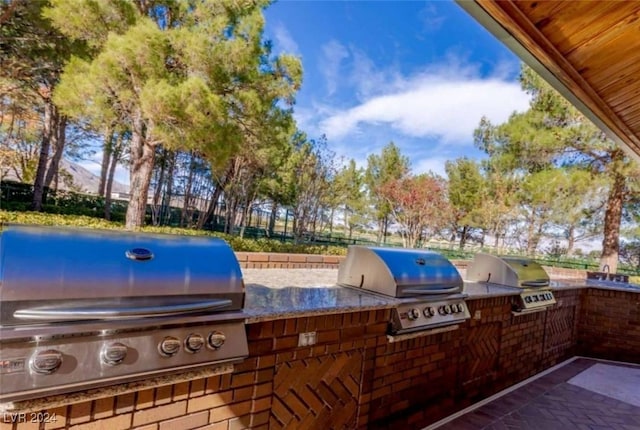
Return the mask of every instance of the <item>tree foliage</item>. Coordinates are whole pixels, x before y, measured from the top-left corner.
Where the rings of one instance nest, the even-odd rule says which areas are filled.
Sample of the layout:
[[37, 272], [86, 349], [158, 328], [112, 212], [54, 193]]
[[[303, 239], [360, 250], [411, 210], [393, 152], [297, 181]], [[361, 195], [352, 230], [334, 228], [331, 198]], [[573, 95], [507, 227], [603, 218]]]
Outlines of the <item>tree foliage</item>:
[[[539, 238], [550, 221], [551, 212], [550, 203], [555, 201], [553, 194], [560, 192], [561, 196], [555, 196], [566, 202], [570, 200], [566, 191], [573, 187], [556, 185], [555, 180], [561, 177], [558, 169], [571, 168], [574, 180], [573, 191], [577, 192], [578, 182], [585, 182], [584, 174], [588, 172], [593, 186], [606, 197], [603, 225], [603, 240], [601, 264], [608, 264], [614, 271], [618, 261], [620, 226], [624, 207], [637, 183], [638, 168], [632, 160], [626, 157], [621, 149], [528, 67], [523, 66], [520, 81], [523, 89], [531, 95], [530, 108], [525, 112], [512, 114], [508, 121], [499, 125], [494, 125], [483, 119], [475, 133], [475, 143], [489, 155], [492, 167], [503, 177], [513, 176], [518, 184], [521, 212], [526, 228], [527, 248], [530, 253], [536, 249]], [[593, 189], [582, 186], [582, 202], [578, 203], [573, 199], [573, 213], [567, 213], [565, 225], [571, 231], [571, 238], [580, 224], [576, 219], [586, 220], [586, 227], [595, 224], [588, 218], [597, 216], [603, 213], [583, 202], [587, 197], [593, 195]], [[583, 172], [582, 179], [577, 180], [578, 170]], [[556, 214], [563, 209], [555, 208]]]
[[379, 244], [386, 240], [387, 231], [390, 221], [390, 217], [392, 209], [383, 190], [386, 184], [399, 179], [407, 175], [410, 170], [410, 164], [409, 160], [406, 156], [402, 155], [400, 149], [392, 142], [391, 142], [383, 148], [380, 155], [372, 154], [367, 158], [367, 166], [365, 172], [365, 184], [367, 185], [368, 195], [373, 207], [375, 220], [378, 224], [378, 233], [377, 240]]
[[422, 239], [429, 237], [436, 231], [444, 227], [448, 223], [449, 206], [446, 196], [446, 184], [443, 179], [431, 174], [422, 174], [415, 176], [409, 176], [389, 181], [382, 186], [381, 191], [389, 206], [394, 219], [400, 225], [404, 245], [411, 248], [416, 247]]
[[[131, 229], [142, 225], [157, 146], [172, 150], [196, 151], [216, 166], [223, 166], [246, 145], [251, 148], [261, 144], [287, 121], [288, 113], [279, 108], [278, 101], [291, 102], [301, 80], [301, 66], [297, 59], [284, 55], [276, 57], [271, 54], [269, 44], [262, 41], [264, 21], [262, 13], [263, 2], [246, 2], [208, 0], [196, 3], [185, 1], [126, 2], [114, 0], [105, 5], [91, 1], [55, 0], [48, 15], [66, 35], [85, 41], [93, 49], [94, 55], [88, 60], [75, 57], [69, 62], [55, 98], [69, 115], [86, 119], [103, 128], [113, 124], [132, 132], [130, 152], [131, 198], [128, 208], [127, 225]], [[79, 24], [86, 15], [102, 26], [100, 31], [87, 31]]]

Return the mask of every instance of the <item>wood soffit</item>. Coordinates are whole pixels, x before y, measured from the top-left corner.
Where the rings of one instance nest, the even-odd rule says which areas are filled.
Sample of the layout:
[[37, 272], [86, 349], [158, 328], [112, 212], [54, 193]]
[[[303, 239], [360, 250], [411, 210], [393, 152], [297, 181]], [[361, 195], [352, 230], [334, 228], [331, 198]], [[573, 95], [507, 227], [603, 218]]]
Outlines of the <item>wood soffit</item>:
[[640, 161], [640, 0], [611, 1], [509, 0], [458, 0], [459, 4], [490, 31], [504, 42], [584, 113]]

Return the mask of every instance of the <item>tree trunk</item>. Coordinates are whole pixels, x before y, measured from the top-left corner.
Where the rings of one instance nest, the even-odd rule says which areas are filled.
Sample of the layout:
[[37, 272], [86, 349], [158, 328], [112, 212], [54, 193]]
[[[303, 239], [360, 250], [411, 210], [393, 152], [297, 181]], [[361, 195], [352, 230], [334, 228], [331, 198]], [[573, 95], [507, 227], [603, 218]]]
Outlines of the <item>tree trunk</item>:
[[183, 198], [183, 204], [181, 216], [180, 226], [184, 228], [188, 217], [189, 219], [189, 226], [191, 223], [191, 216], [190, 203], [192, 196], [192, 190], [193, 178], [195, 171], [195, 166], [194, 155], [192, 151], [189, 155], [190, 156], [189, 169], [185, 191]]
[[271, 212], [270, 214], [268, 228], [268, 234], [271, 238], [274, 234], [274, 232], [276, 220], [278, 205], [274, 202], [272, 202]]
[[335, 209], [334, 207], [331, 207], [329, 219], [329, 233], [331, 237], [333, 233], [333, 225], [334, 221]]
[[388, 231], [389, 219], [388, 215], [386, 215], [383, 219], [382, 238], [382, 243], [386, 244]]
[[44, 106], [43, 133], [39, 157], [34, 183], [34, 187], [33, 198], [31, 208], [34, 211], [41, 211], [43, 202], [45, 178], [52, 136], [54, 131], [54, 125], [56, 121], [57, 111], [56, 107], [50, 99], [45, 99]]
[[120, 133], [117, 140], [117, 144], [113, 145], [110, 151], [110, 157], [108, 173], [106, 184], [106, 188], [104, 192], [105, 202], [105, 211], [104, 216], [106, 220], [110, 220], [110, 213], [112, 198], [112, 187], [115, 174], [116, 167], [123, 149], [123, 135], [124, 134]]
[[173, 181], [175, 170], [176, 163], [177, 159], [177, 152], [169, 152], [170, 155], [167, 179], [167, 185], [165, 193], [163, 206], [161, 216], [161, 224], [169, 224], [171, 220], [171, 200], [173, 196]]
[[566, 255], [568, 256], [572, 256], [574, 252], [575, 242], [575, 228], [574, 226], [570, 226], [567, 233], [567, 250]]
[[112, 126], [106, 130], [105, 137], [103, 148], [103, 155], [101, 165], [101, 170], [99, 182], [98, 193], [99, 196], [105, 196], [105, 190], [110, 161], [111, 159], [111, 152], [114, 134]]
[[199, 217], [197, 225], [197, 229], [202, 229], [207, 222], [213, 217], [216, 211], [218, 205], [218, 201], [222, 192], [223, 187], [220, 183], [214, 190], [210, 200], [208, 204], [207, 210]]
[[154, 226], [160, 225], [161, 218], [162, 214], [162, 207], [160, 206], [164, 180], [167, 163], [168, 150], [162, 148], [162, 155], [159, 174], [157, 179], [152, 202], [152, 208], [153, 206], [152, 215], [152, 222]]
[[130, 190], [131, 195], [127, 209], [125, 227], [128, 229], [136, 229], [142, 227], [144, 224], [148, 193], [153, 168], [155, 151], [153, 147], [146, 143], [144, 134], [145, 130], [139, 113], [134, 121], [133, 134], [131, 144]]
[[[45, 187], [50, 188], [54, 177], [57, 177], [59, 169], [59, 165], [63, 154], [66, 141], [66, 133], [67, 117], [64, 115], [57, 115], [57, 119], [54, 132], [52, 133], [53, 141], [54, 153], [45, 177]], [[57, 188], [57, 180], [56, 182], [56, 190]]]
[[468, 233], [469, 227], [466, 225], [464, 225], [462, 229], [461, 237], [460, 239], [459, 248], [460, 250], [464, 250], [466, 244]]
[[617, 271], [619, 252], [619, 240], [622, 210], [625, 194], [625, 177], [619, 174], [616, 174], [608, 197], [605, 215], [602, 250], [602, 254], [600, 260], [600, 269], [604, 270], [607, 265], [609, 270], [613, 274]]

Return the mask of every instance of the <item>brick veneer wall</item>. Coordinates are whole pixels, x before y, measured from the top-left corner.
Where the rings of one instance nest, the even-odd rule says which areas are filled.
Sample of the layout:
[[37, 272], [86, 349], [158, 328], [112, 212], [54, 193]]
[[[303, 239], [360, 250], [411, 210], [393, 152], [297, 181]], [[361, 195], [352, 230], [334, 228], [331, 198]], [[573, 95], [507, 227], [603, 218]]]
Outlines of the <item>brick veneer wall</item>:
[[304, 254], [271, 253], [261, 252], [236, 252], [235, 254], [240, 264], [241, 268], [259, 268], [263, 269], [272, 268], [284, 268], [288, 269], [309, 268], [338, 268], [339, 264], [345, 257], [339, 256]]
[[[513, 297], [501, 297], [467, 301], [472, 318], [458, 330], [394, 343], [385, 343], [376, 349], [376, 362], [373, 378], [368, 429], [419, 429], [575, 355], [576, 347], [580, 290], [573, 290], [556, 293], [559, 305], [545, 312], [515, 316], [511, 313]], [[363, 390], [363, 395], [370, 394]]]
[[580, 314], [578, 344], [581, 355], [599, 358], [640, 363], [640, 294], [620, 291], [610, 291], [589, 289], [584, 292], [582, 299], [583, 310]]
[[[287, 319], [247, 324], [250, 356], [231, 373], [52, 409], [57, 421], [35, 428], [114, 429], [172, 430], [194, 428], [216, 430], [297, 428], [302, 429], [419, 429], [577, 354], [640, 362], [640, 295], [631, 293], [579, 289], [555, 292], [558, 305], [544, 312], [515, 316], [511, 312], [512, 296], [467, 300], [472, 317], [457, 330], [390, 343], [385, 336], [390, 310], [368, 311]], [[316, 332], [318, 344], [308, 347], [298, 347], [299, 333]], [[34, 428], [28, 423], [20, 424], [0, 423], [0, 430]]]
[[[345, 258], [344, 256], [338, 256], [306, 254], [271, 253], [267, 252], [235, 252], [236, 256], [242, 268], [285, 268], [289, 269], [306, 268], [330, 268], [337, 269], [339, 265]], [[543, 266], [550, 276], [555, 278], [582, 279], [586, 279], [586, 271], [582, 270]], [[458, 269], [465, 270], [469, 264], [469, 260], [450, 260]]]

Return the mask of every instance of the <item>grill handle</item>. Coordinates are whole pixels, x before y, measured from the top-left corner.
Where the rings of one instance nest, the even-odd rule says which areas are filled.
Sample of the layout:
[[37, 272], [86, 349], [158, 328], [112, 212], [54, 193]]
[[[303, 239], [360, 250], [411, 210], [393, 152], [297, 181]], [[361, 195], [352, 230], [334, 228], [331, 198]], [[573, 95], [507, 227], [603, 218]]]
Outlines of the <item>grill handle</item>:
[[521, 286], [526, 287], [545, 287], [550, 285], [550, 282], [546, 280], [541, 280], [539, 281], [525, 281], [521, 283]]
[[171, 315], [190, 313], [201, 311], [223, 308], [232, 304], [231, 300], [226, 299], [224, 300], [214, 300], [156, 306], [128, 307], [45, 307], [15, 310], [14, 315], [15, 318], [34, 320], [60, 320], [70, 321], [83, 320], [106, 319], [136, 318], [166, 316]]
[[426, 295], [431, 295], [446, 294], [456, 292], [460, 292], [461, 288], [457, 286], [452, 287], [441, 289], [426, 289], [422, 288], [414, 289], [403, 289], [402, 292], [403, 294]]

